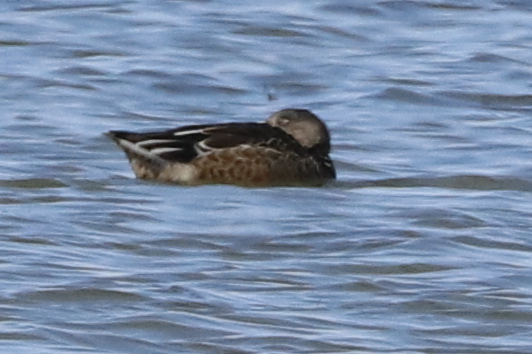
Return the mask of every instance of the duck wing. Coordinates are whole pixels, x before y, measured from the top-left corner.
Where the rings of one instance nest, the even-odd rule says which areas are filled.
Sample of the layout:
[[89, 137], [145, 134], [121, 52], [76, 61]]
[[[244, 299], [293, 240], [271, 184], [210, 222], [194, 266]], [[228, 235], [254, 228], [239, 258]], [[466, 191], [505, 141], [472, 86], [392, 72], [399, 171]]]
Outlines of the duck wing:
[[274, 149], [282, 145], [289, 145], [293, 148], [303, 148], [292, 137], [280, 129], [264, 123], [228, 123], [226, 124], [204, 125], [194, 125], [158, 132], [136, 133], [125, 131], [111, 131], [107, 134], [131, 157], [142, 157], [158, 163], [173, 162], [187, 163], [199, 156], [207, 154], [214, 150], [230, 148], [242, 145], [257, 145]]

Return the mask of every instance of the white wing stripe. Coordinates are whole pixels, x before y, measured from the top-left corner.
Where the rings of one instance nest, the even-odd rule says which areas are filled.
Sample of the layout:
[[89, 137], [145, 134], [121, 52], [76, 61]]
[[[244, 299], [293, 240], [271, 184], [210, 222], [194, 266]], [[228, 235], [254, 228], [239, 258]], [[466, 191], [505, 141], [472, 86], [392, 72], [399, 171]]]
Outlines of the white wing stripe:
[[137, 143], [139, 146], [154, 145], [166, 143], [170, 143], [174, 142], [174, 140], [168, 139], [149, 139], [151, 140], [147, 140], [141, 141]]
[[150, 153], [157, 155], [159, 155], [170, 152], [182, 151], [184, 149], [178, 148], [173, 148], [167, 147], [165, 148], [157, 148], [150, 150]]
[[158, 156], [143, 148], [139, 146], [124, 139], [119, 139], [118, 141], [119, 145], [123, 147], [125, 151], [128, 151], [145, 157], [151, 160], [156, 161], [159, 163], [165, 163], [165, 161]]
[[203, 142], [205, 141], [200, 141], [200, 142], [195, 144], [194, 147], [196, 151], [198, 154], [202, 154], [210, 151], [214, 149]]
[[187, 130], [176, 132], [172, 135], [177, 136], [181, 136], [195, 134], [202, 134], [204, 133], [204, 129], [197, 129], [193, 130]]

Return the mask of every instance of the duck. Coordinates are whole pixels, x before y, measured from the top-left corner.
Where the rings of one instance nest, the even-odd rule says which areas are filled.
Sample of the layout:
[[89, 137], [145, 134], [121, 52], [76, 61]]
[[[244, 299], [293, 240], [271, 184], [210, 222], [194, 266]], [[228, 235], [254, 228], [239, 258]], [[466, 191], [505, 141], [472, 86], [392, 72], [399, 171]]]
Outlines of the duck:
[[311, 111], [304, 109], [289, 108], [278, 111], [269, 116], [265, 122], [240, 122], [194, 125], [190, 125], [168, 130], [141, 133], [117, 130], [110, 130], [107, 134], [125, 153], [137, 178], [187, 186], [194, 186], [212, 184], [226, 184], [247, 187], [304, 186], [322, 186], [327, 182], [336, 178], [336, 171], [329, 155], [331, 147], [329, 130], [323, 121]]

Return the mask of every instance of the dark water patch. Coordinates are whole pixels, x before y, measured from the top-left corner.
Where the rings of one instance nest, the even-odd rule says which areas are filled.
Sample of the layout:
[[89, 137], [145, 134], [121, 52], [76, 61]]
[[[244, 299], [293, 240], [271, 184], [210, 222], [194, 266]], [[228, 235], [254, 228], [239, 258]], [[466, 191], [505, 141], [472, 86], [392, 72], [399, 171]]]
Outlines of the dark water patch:
[[[167, 79], [168, 75], [168, 73], [164, 71], [160, 70], [146, 69], [135, 69], [123, 73], [127, 76], [131, 75], [135, 76], [139, 76], [145, 78], [149, 78], [158, 80]], [[187, 74], [192, 76], [191, 78], [211, 79], [209, 76], [197, 74]]]
[[[359, 281], [351, 282], [343, 280], [343, 281], [331, 285], [327, 285], [323, 290], [336, 291], [343, 291], [357, 293], [376, 293], [385, 292], [387, 288], [373, 282], [365, 281]], [[311, 321], [313, 319], [308, 319]]]
[[532, 95], [525, 94], [511, 95], [465, 92], [451, 91], [453, 92], [446, 91], [438, 93], [443, 96], [476, 105], [479, 105], [484, 108], [493, 109], [517, 110], [525, 108], [528, 110], [532, 110]]
[[465, 3], [458, 1], [451, 1], [447, 0], [443, 1], [411, 1], [389, 0], [379, 3], [383, 8], [400, 12], [410, 11], [413, 12], [419, 12], [425, 10], [430, 10], [431, 13], [436, 13], [443, 16], [449, 13], [457, 13], [468, 12], [474, 13], [477, 11], [484, 9], [484, 7], [473, 3]]
[[284, 253], [292, 254], [295, 253], [307, 252], [311, 249], [308, 245], [300, 244], [296, 244], [285, 242], [284, 238], [280, 240], [271, 240], [264, 242], [262, 242], [254, 247], [254, 251], [265, 252], [273, 252], [277, 255], [280, 255]]
[[[83, 352], [98, 351], [102, 352], [109, 351], [119, 353], [148, 353], [159, 354], [168, 353], [167, 348], [160, 343], [156, 343], [148, 339], [142, 339], [137, 336], [119, 335], [99, 330], [97, 326], [81, 329], [72, 329], [66, 328], [56, 329], [52, 325], [38, 331], [48, 338], [48, 342], [54, 343], [49, 350], [57, 352], [58, 350]], [[166, 345], [178, 352], [183, 352], [183, 348], [179, 343], [172, 345]], [[46, 347], [40, 346], [44, 349]]]
[[131, 55], [125, 51], [113, 50], [107, 50], [85, 49], [75, 49], [70, 51], [71, 55], [75, 58], [81, 59], [85, 59], [101, 57], [125, 57]]
[[25, 41], [19, 40], [0, 40], [0, 47], [22, 47], [36, 44], [36, 42]]
[[240, 29], [234, 31], [235, 34], [240, 35], [255, 36], [278, 37], [305, 37], [310, 35], [304, 33], [304, 32], [294, 30], [275, 28], [277, 27], [260, 27], [254, 26]]
[[[176, 123], [176, 116], [168, 116], [168, 117], [152, 114], [147, 114], [143, 112], [131, 111], [120, 111], [117, 115], [113, 117], [113, 120], [118, 121], [117, 123], [133, 121], [134, 122], [139, 121], [143, 121], [145, 124], [148, 123], [156, 122], [158, 126], [156, 128], [164, 129], [162, 125], [166, 122], [170, 121]], [[108, 136], [103, 137], [109, 142]], [[153, 130], [155, 128], [152, 126], [153, 127], [148, 129]], [[122, 127], [122, 129], [126, 129], [126, 127]], [[143, 128], [146, 130], [149, 128]], [[106, 132], [102, 132], [103, 135]], [[168, 129], [171, 127], [167, 127]], [[130, 128], [133, 129], [133, 127]]]
[[524, 69], [512, 69], [514, 70], [509, 70], [504, 74], [504, 78], [513, 81], [518, 81], [525, 80], [529, 82], [532, 81], [532, 71]]
[[289, 92], [292, 95], [308, 95], [313, 93], [322, 91], [328, 89], [328, 87], [322, 85], [322, 84], [310, 82], [306, 82], [286, 80], [282, 81], [280, 80], [272, 86], [277, 90], [285, 92]]
[[208, 94], [240, 95], [244, 94], [246, 91], [240, 88], [235, 87], [231, 86], [219, 85], [191, 85], [188, 83], [184, 83], [180, 84], [167, 82], [168, 83], [157, 83], [153, 85], [154, 88], [171, 94], [189, 95]]
[[96, 1], [93, 3], [87, 3], [67, 4], [59, 2], [54, 3], [52, 2], [48, 4], [30, 5], [23, 6], [17, 10], [19, 11], [24, 12], [54, 12], [64, 10], [75, 10], [98, 9], [103, 9], [108, 8], [113, 6], [112, 3], [104, 1]]
[[409, 125], [407, 129], [405, 130], [420, 132], [426, 132], [443, 131], [447, 131], [451, 128], [450, 125], [445, 123], [432, 121], [418, 121], [413, 124]]
[[[119, 321], [108, 324], [103, 328], [110, 332], [115, 333], [126, 333], [137, 332], [142, 333], [147, 336], [152, 340], [156, 339], [161, 340], [171, 340], [176, 338], [194, 340], [200, 339], [205, 340], [215, 337], [227, 336], [237, 334], [220, 326], [210, 326], [214, 328], [198, 328], [199, 326], [191, 324], [179, 323], [154, 317], [144, 316], [146, 317], [137, 317], [129, 318], [124, 321]], [[197, 321], [206, 322], [198, 317]], [[80, 326], [82, 329], [84, 326]]]
[[315, 334], [310, 335], [306, 337], [299, 335], [276, 333], [272, 334], [266, 333], [261, 335], [259, 334], [246, 340], [235, 338], [225, 339], [224, 344], [229, 344], [236, 347], [244, 347], [249, 346], [261, 352], [275, 352], [279, 349], [292, 351], [296, 348], [303, 348], [307, 351], [325, 353], [356, 352], [360, 352], [369, 351], [368, 347], [358, 345], [351, 340], [345, 342], [341, 340], [337, 343], [332, 340], [323, 339], [319, 341], [319, 336]]
[[497, 3], [503, 6], [504, 6], [518, 10], [523, 10], [528, 11], [532, 10], [532, 5], [529, 1], [525, 0], [498, 0]]
[[131, 302], [138, 302], [143, 301], [144, 297], [135, 293], [116, 290], [104, 289], [82, 288], [75, 288], [71, 289], [65, 288], [59, 288], [55, 289], [41, 290], [36, 291], [16, 294], [20, 300], [37, 302], [57, 302], [61, 303], [68, 302], [76, 302], [80, 301], [85, 302], [103, 302], [107, 303], [112, 302], [120, 302], [124, 301]]
[[320, 26], [316, 28], [320, 30], [318, 31], [323, 33], [330, 34], [337, 38], [346, 39], [350, 40], [351, 41], [364, 43], [369, 41], [371, 40], [367, 37], [363, 35], [353, 32], [342, 30], [341, 28], [330, 26]]
[[415, 225], [443, 229], [464, 229], [477, 228], [487, 225], [484, 220], [469, 213], [456, 211], [456, 210], [451, 211], [447, 210], [439, 209], [435, 207], [431, 208], [421, 208], [411, 207], [407, 210], [395, 213], [395, 216], [412, 220], [411, 222]]
[[[343, 161], [335, 157], [334, 161], [337, 171], [348, 171], [353, 173], [356, 172], [375, 173], [379, 173], [380, 169], [368, 165], [356, 164], [352, 163], [348, 161]], [[343, 184], [343, 178], [339, 178], [339, 179], [331, 183], [331, 185], [337, 185], [339, 186]]]
[[476, 53], [469, 59], [471, 62], [478, 63], [491, 63], [495, 64], [514, 63], [523, 64], [529, 66], [529, 64], [523, 61], [516, 60], [505, 56], [495, 54], [487, 53]]
[[30, 237], [15, 236], [9, 238], [10, 241], [29, 245], [56, 245], [54, 244], [56, 243], [51, 240], [45, 238], [32, 236]]
[[319, 9], [320, 10], [337, 14], [351, 14], [359, 16], [367, 16], [371, 18], [377, 17], [381, 15], [381, 11], [371, 2], [369, 2], [363, 5], [357, 4], [350, 4], [338, 2], [332, 2], [332, 1], [327, 4], [320, 6]]
[[446, 105], [448, 102], [437, 97], [437, 96], [419, 93], [414, 91], [403, 88], [395, 87], [393, 88], [387, 88], [382, 92], [373, 96], [374, 98], [386, 100], [403, 102], [416, 104], [419, 105]]
[[11, 188], [32, 189], [62, 188], [69, 186], [58, 179], [34, 178], [30, 178], [28, 179], [23, 179], [15, 180], [17, 179], [9, 180], [0, 180], [0, 186], [5, 187]]
[[81, 84], [72, 82], [68, 82], [63, 80], [55, 80], [41, 79], [34, 82], [37, 87], [42, 88], [66, 88], [70, 89], [91, 90], [97, 90], [96, 86], [85, 84]]
[[477, 175], [462, 175], [460, 176], [436, 177], [432, 178], [426, 177], [407, 178], [396, 178], [373, 181], [363, 181], [353, 183], [353, 188], [384, 187], [393, 188], [404, 188], [427, 187], [478, 190], [507, 190], [524, 191], [528, 192], [532, 191], [532, 182], [512, 177], [493, 177]]
[[461, 11], [470, 11], [481, 10], [483, 7], [471, 4], [465, 4], [458, 1], [443, 1], [441, 2], [432, 3], [430, 2], [422, 2], [422, 6], [429, 8], [432, 8], [436, 10], [440, 10]]
[[345, 265], [331, 266], [327, 267], [327, 274], [363, 274], [384, 275], [399, 274], [403, 275], [420, 274], [445, 271], [453, 268], [446, 266], [429, 263], [423, 264], [419, 263], [405, 264], [393, 264], [395, 265], [383, 264], [379, 265], [375, 264], [371, 265], [358, 263], [360, 264]]
[[[376, 77], [375, 80], [377, 82], [387, 82], [395, 86], [434, 86], [434, 83], [432, 82], [422, 80], [413, 78], [408, 78], [380, 77]], [[389, 94], [394, 95], [394, 92], [385, 92], [381, 95], [387, 95], [385, 94], [391, 95]], [[394, 90], [392, 89], [387, 89], [389, 90]]]
[[190, 250], [194, 250], [200, 253], [206, 254], [213, 251], [218, 252], [228, 250], [228, 247], [219, 243], [219, 238], [208, 237], [211, 235], [204, 235], [192, 233], [187, 233], [179, 232], [174, 238], [166, 239], [159, 239], [143, 243], [144, 247], [169, 250], [173, 250], [175, 252], [184, 252]]
[[470, 246], [481, 248], [487, 248], [503, 250], [516, 251], [525, 252], [527, 253], [532, 252], [532, 246], [522, 243], [499, 240], [489, 239], [486, 235], [484, 238], [468, 236], [457, 236], [452, 238], [452, 240], [458, 243]]
[[107, 72], [100, 70], [87, 66], [74, 66], [76, 67], [71, 67], [64, 69], [58, 70], [57, 73], [66, 75], [85, 76], [104, 76], [108, 74]]
[[6, 345], [5, 343], [11, 341], [34, 341], [43, 340], [46, 338], [43, 336], [37, 335], [29, 333], [19, 332], [0, 332], [0, 341], [5, 341], [4, 344], [2, 345]]
[[236, 346], [226, 345], [218, 343], [214, 344], [215, 343], [199, 342], [190, 342], [186, 344], [186, 351], [196, 352], [201, 353], [209, 354], [215, 352], [225, 353], [244, 354], [252, 354], [256, 353], [256, 349], [251, 349], [247, 350], [240, 348]]
[[4, 205], [17, 204], [22, 203], [22, 202], [19, 198], [11, 197], [0, 197], [0, 204]]

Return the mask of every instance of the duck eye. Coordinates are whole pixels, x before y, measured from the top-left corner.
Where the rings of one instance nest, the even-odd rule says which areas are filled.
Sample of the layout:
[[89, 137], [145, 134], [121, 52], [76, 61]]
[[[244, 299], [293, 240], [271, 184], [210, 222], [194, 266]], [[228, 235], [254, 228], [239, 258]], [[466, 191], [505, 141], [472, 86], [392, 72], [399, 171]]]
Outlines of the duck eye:
[[288, 124], [290, 120], [288, 116], [283, 115], [278, 118], [278, 123], [280, 126], [284, 126]]

